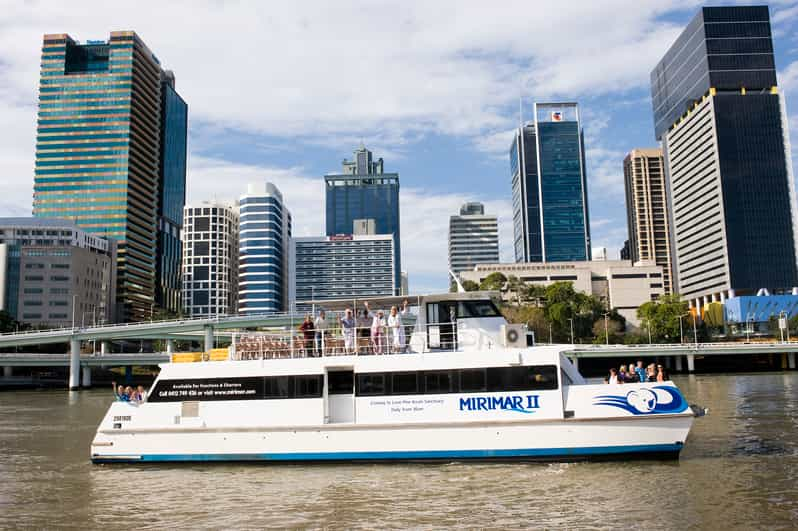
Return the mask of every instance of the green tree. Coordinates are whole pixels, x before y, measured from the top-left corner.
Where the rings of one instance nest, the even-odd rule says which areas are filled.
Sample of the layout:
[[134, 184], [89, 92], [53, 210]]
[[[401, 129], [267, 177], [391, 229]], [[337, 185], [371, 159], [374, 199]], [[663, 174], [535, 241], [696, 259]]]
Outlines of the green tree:
[[497, 291], [501, 291], [505, 289], [505, 285], [507, 282], [507, 277], [499, 271], [491, 273], [482, 280], [479, 286], [481, 290]]
[[7, 311], [3, 310], [0, 313], [0, 333], [6, 333], [15, 332], [19, 330], [23, 330], [28, 327], [23, 325], [19, 322], [10, 314]]
[[471, 280], [463, 280], [461, 283], [464, 289], [468, 292], [473, 291], [477, 291], [480, 289], [480, 285], [476, 282]]
[[604, 311], [603, 305], [597, 297], [578, 292], [574, 288], [572, 282], [555, 282], [545, 288], [545, 315], [552, 324], [556, 341], [571, 341], [571, 329], [573, 328], [574, 341], [589, 340], [593, 339], [592, 327], [595, 322]]
[[645, 303], [638, 308], [637, 315], [641, 323], [641, 332], [646, 339], [650, 330], [651, 341], [655, 343], [673, 343], [681, 341], [679, 316], [683, 316], [689, 312], [687, 302], [681, 300], [678, 295], [666, 295], [657, 300]]
[[544, 309], [538, 307], [526, 305], [519, 306], [507, 305], [503, 305], [500, 310], [509, 323], [526, 324], [529, 331], [533, 331], [537, 342], [547, 342], [549, 337], [549, 324], [546, 318]]

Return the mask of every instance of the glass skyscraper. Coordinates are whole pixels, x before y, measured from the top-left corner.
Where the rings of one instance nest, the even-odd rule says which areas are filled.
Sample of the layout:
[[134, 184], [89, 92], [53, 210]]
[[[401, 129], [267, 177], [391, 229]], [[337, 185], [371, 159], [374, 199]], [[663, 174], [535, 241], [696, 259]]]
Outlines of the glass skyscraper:
[[167, 71], [162, 75], [161, 90], [161, 145], [159, 171], [158, 221], [156, 279], [155, 295], [156, 305], [171, 313], [180, 312], [181, 270], [181, 245], [180, 234], [183, 224], [183, 213], [186, 195], [187, 126], [188, 110], [186, 103], [175, 90], [175, 80], [172, 71]]
[[281, 192], [271, 182], [259, 185], [249, 184], [247, 194], [240, 197], [239, 236], [239, 269], [238, 306], [240, 314], [269, 313], [289, 310], [289, 280], [288, 269], [290, 240], [292, 233], [290, 213], [284, 204]]
[[546, 262], [590, 260], [591, 254], [583, 135], [577, 103], [535, 103], [534, 108], [534, 122], [525, 124], [517, 132], [510, 150], [513, 202], [514, 246], [516, 262]]
[[768, 8], [764, 6], [703, 7], [677, 39], [651, 74], [655, 133], [662, 142], [665, 157], [676, 290], [696, 306], [737, 294], [746, 294], [765, 287], [775, 292], [798, 285], [795, 234], [795, 194], [789, 150], [787, 119], [777, 83]]
[[159, 184], [161, 180], [162, 88], [162, 70], [158, 59], [133, 31], [112, 32], [108, 41], [91, 41], [81, 44], [65, 34], [48, 34], [43, 38], [34, 189], [34, 216], [67, 218], [89, 232], [118, 241], [117, 318], [123, 320], [141, 320], [149, 317], [155, 306]]
[[383, 173], [383, 160], [372, 161], [372, 153], [362, 146], [354, 153], [354, 161], [343, 161], [343, 174], [325, 175], [326, 195], [326, 236], [353, 235], [355, 220], [373, 219], [375, 223], [375, 234], [394, 234], [394, 276], [395, 295], [399, 295], [401, 283], [400, 216], [399, 205], [399, 175], [395, 173]]

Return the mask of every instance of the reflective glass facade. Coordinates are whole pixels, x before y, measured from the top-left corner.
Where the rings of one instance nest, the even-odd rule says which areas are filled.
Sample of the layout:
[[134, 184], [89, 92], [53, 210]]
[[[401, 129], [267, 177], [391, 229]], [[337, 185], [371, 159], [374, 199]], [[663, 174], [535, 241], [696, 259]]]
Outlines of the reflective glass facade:
[[34, 190], [34, 216], [70, 219], [89, 232], [116, 239], [118, 243], [118, 320], [138, 320], [149, 318], [155, 301], [158, 197], [161, 119], [161, 69], [158, 60], [133, 31], [112, 32], [108, 42], [80, 44], [65, 34], [45, 35], [42, 53]]
[[517, 133], [510, 151], [512, 179], [515, 259], [519, 262], [581, 261], [590, 259], [590, 240], [583, 138], [576, 103], [553, 103], [549, 104], [535, 104], [535, 123], [525, 125]]
[[[393, 234], [395, 243], [394, 251], [395, 259], [395, 284], [397, 296], [401, 285], [400, 213], [399, 208], [399, 176], [395, 172], [363, 175], [325, 175], [326, 193], [326, 235], [353, 234], [353, 222], [357, 219], [375, 219], [376, 234]], [[381, 160], [379, 166], [380, 170], [382, 166]]]
[[268, 183], [264, 187], [250, 186], [248, 193], [240, 198], [239, 269], [238, 305], [239, 313], [246, 314], [280, 312], [288, 309], [288, 250], [291, 234], [291, 217], [283, 202], [282, 195], [276, 187]]
[[183, 210], [185, 205], [186, 185], [187, 122], [188, 114], [187, 105], [175, 90], [172, 72], [164, 74], [161, 85], [161, 144], [159, 176], [158, 228], [155, 299], [158, 306], [172, 313], [180, 312], [181, 266], [181, 252], [180, 231], [183, 225]]
[[703, 7], [671, 47], [651, 74], [652, 96], [656, 139], [661, 139], [664, 133], [698, 100], [712, 87], [717, 91], [731, 91], [769, 89], [777, 84], [768, 6], [741, 6], [737, 7]]

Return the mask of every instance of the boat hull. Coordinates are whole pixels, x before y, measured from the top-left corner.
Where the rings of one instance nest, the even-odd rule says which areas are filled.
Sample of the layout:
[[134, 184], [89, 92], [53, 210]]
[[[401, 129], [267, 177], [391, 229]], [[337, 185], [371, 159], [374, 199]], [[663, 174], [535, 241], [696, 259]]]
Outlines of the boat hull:
[[403, 425], [383, 426], [332, 425], [298, 428], [173, 428], [138, 430], [100, 430], [92, 444], [92, 462], [99, 463], [217, 462], [258, 462], [279, 463], [457, 461], [562, 461], [643, 458], [678, 458], [692, 423], [692, 414], [604, 419], [571, 419], [543, 422], [483, 423], [456, 426], [431, 425], [425, 426]]

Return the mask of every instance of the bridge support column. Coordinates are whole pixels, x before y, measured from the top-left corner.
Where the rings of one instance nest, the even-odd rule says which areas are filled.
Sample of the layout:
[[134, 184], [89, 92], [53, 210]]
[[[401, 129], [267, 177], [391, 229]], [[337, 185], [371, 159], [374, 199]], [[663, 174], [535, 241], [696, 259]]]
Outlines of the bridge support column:
[[78, 390], [80, 387], [80, 341], [77, 339], [70, 339], [70, 360], [69, 383], [69, 390]]
[[675, 367], [677, 372], [682, 372], [683, 370], [682, 360], [682, 356], [680, 355], [675, 357]]
[[91, 367], [87, 366], [83, 366], [82, 371], [82, 388], [91, 388], [92, 384], [91, 379]]
[[688, 372], [692, 373], [695, 372], [695, 355], [693, 354], [688, 354], [687, 357]]
[[793, 351], [792, 353], [788, 353], [788, 368], [793, 370], [796, 369], [796, 355]]
[[11, 366], [4, 366], [3, 369], [3, 377], [7, 379], [11, 378], [13, 375], [13, 367]]
[[110, 347], [109, 342], [107, 341], [102, 341], [101, 344], [101, 355], [105, 355], [109, 353]]
[[174, 352], [174, 340], [170, 339], [169, 338], [166, 342], [166, 353], [171, 357]]
[[213, 327], [211, 326], [206, 326], [204, 329], [204, 352], [208, 352], [213, 349], [214, 341]]

